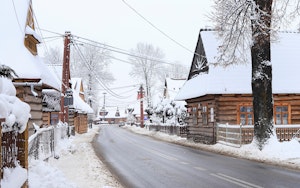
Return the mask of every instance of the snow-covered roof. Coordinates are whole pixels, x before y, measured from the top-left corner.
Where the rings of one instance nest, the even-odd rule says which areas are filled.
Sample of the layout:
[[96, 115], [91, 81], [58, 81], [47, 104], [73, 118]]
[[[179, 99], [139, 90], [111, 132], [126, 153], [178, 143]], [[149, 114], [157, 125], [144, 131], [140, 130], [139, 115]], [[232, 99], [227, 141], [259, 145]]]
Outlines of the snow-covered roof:
[[[140, 104], [140, 100], [142, 99], [140, 99], [138, 100], [127, 107], [131, 108], [135, 109], [134, 110], [132, 114], [137, 115], [135, 116], [139, 116], [141, 113]], [[144, 114], [148, 114], [145, 112], [145, 110], [147, 107], [147, 103], [145, 99], [144, 98], [143, 105]]]
[[75, 109], [81, 111], [81, 112], [90, 113], [94, 113], [93, 109], [81, 98], [79, 94], [80, 94], [80, 86], [82, 83], [82, 79], [80, 78], [72, 78], [71, 81], [72, 85], [73, 97], [74, 100], [72, 101], [74, 102], [73, 105]]
[[93, 109], [83, 100], [82, 99], [79, 95], [79, 93], [75, 93], [77, 92], [73, 90], [73, 106], [76, 110], [77, 111], [78, 111], [86, 113], [94, 113]]
[[173, 100], [179, 91], [180, 89], [184, 84], [186, 80], [187, 79], [176, 79], [167, 77], [166, 80], [166, 88], [165, 88], [167, 92], [168, 96], [167, 96], [168, 98]]
[[81, 90], [82, 80], [82, 78], [71, 78], [72, 88], [74, 91], [75, 91], [79, 94], [83, 94]]
[[[201, 73], [197, 76], [186, 81], [184, 85], [175, 98], [177, 100], [182, 100], [194, 98], [210, 94], [252, 94], [251, 83], [251, 73], [252, 69], [250, 63], [246, 64], [231, 65], [226, 67], [227, 68], [212, 65], [212, 63], [216, 63], [217, 49], [219, 44], [213, 31], [203, 31], [201, 35], [208, 63], [209, 63], [209, 69], [208, 74], [204, 73]], [[300, 87], [298, 82], [300, 79], [300, 52], [300, 33], [279, 33], [278, 40], [277, 42], [273, 42], [271, 46], [271, 58], [273, 79], [272, 82], [273, 93], [279, 94], [282, 93], [300, 93]]]
[[39, 56], [32, 55], [30, 51], [25, 47], [24, 43], [25, 35], [28, 34], [34, 35], [39, 41], [40, 39], [34, 31], [27, 28], [26, 26], [26, 22], [29, 5], [31, 1], [27, 0], [22, 1], [18, 1], [2, 0], [0, 7], [0, 23], [3, 27], [1, 31], [0, 56], [0, 64], [4, 64], [8, 66], [14, 70], [20, 78], [29, 79], [41, 79], [42, 83], [59, 90], [60, 86], [54, 77], [49, 71], [47, 67]]

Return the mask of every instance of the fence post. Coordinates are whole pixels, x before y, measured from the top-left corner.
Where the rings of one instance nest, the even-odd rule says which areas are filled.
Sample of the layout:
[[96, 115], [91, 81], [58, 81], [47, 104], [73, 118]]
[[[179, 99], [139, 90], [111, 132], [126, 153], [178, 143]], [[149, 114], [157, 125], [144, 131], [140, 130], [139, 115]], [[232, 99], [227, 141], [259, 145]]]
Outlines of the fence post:
[[240, 148], [242, 145], [242, 124], [240, 124]]
[[227, 128], [228, 124], [227, 122], [226, 125], [226, 130], [225, 139], [226, 143], [228, 143], [227, 139], [228, 135], [228, 126]]
[[[0, 118], [0, 134], [1, 132], [0, 137], [0, 151], [2, 157], [2, 151], [1, 152], [2, 144], [2, 122], [5, 122], [5, 118]], [[2, 166], [3, 166], [2, 163], [2, 158], [1, 156], [0, 159], [0, 163], [1, 167], [0, 172], [0, 186], [1, 184], [1, 180], [3, 175], [2, 172], [3, 174], [2, 169], [3, 171]]]

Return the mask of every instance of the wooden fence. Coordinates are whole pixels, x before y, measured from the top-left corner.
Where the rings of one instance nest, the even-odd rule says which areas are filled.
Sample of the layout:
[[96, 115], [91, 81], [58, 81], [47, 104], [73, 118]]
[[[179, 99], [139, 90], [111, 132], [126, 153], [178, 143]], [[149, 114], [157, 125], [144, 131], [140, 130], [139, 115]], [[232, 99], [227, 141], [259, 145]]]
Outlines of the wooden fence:
[[35, 159], [46, 160], [51, 157], [54, 156], [54, 128], [55, 127], [51, 126], [47, 128], [42, 128], [36, 131], [29, 139], [29, 145], [28, 149], [29, 153], [29, 158]]
[[[0, 148], [1, 158], [0, 162], [1, 168], [1, 175], [0, 179], [2, 179], [3, 178], [4, 168], [15, 168], [17, 164], [15, 163], [17, 162], [19, 163], [21, 167], [27, 169], [28, 167], [28, 154], [26, 148], [27, 150], [27, 139], [28, 134], [24, 133], [20, 134], [16, 131], [11, 131], [7, 132], [3, 132], [1, 136]], [[22, 188], [26, 188], [27, 186], [27, 180], [25, 180], [23, 185]], [[2, 133], [1, 129], [0, 127], [0, 130]]]
[[156, 125], [147, 125], [146, 128], [151, 131], [156, 131], [165, 133], [171, 135], [176, 135], [181, 137], [185, 137], [186, 139], [188, 131], [186, 126], [170, 126], [164, 125], [166, 126]]
[[[244, 144], [248, 144], [252, 142], [254, 135], [254, 126], [252, 125], [245, 126], [235, 125], [218, 124], [216, 130], [217, 128], [216, 134], [217, 132], [217, 142], [231, 145], [239, 147]], [[292, 138], [296, 138], [300, 140], [300, 125], [275, 125], [276, 133], [277, 137], [280, 142], [286, 141], [290, 141]]]

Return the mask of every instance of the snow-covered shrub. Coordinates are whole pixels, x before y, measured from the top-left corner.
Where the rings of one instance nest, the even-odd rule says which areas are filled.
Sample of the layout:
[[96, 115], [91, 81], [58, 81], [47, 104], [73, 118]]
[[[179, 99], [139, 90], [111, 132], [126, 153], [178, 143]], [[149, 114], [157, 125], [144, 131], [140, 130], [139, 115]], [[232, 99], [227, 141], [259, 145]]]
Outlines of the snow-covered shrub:
[[186, 117], [187, 111], [188, 110], [184, 107], [184, 103], [167, 99], [162, 99], [160, 103], [153, 107], [153, 109], [147, 111], [152, 112], [150, 116], [150, 120], [146, 123], [148, 124], [163, 125], [161, 124], [168, 125], [184, 125], [184, 121]]
[[5, 122], [2, 125], [2, 132], [5, 132], [15, 130], [19, 132], [20, 133], [24, 132], [26, 128], [28, 120], [31, 117], [30, 112], [30, 106], [16, 97], [16, 90], [10, 79], [2, 77], [0, 77], [0, 118], [5, 118]]

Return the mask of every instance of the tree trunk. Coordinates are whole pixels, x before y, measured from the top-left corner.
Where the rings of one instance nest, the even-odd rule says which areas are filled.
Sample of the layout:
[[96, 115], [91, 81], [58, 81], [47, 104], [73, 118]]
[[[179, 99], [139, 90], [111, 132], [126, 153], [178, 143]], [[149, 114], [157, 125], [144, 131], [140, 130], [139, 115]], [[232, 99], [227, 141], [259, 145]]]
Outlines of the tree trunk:
[[[271, 59], [270, 36], [271, 16], [272, 0], [255, 0], [256, 3], [260, 10], [264, 11], [266, 14], [259, 13], [260, 17], [260, 21], [252, 20], [252, 28], [253, 46], [251, 47], [252, 65], [252, 85], [253, 99], [254, 121], [254, 133], [259, 149], [262, 150], [267, 141], [273, 133], [273, 109], [272, 86], [272, 72]], [[266, 27], [262, 27], [263, 24]]]

